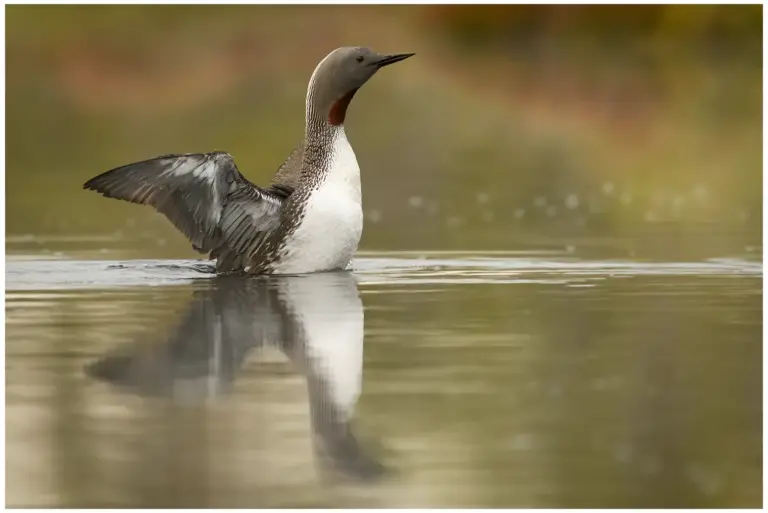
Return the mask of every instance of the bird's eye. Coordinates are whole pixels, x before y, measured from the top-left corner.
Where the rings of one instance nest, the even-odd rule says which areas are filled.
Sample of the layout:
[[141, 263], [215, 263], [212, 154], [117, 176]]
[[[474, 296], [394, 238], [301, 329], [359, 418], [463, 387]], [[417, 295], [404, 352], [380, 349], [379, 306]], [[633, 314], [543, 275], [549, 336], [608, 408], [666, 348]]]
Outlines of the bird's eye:
[[356, 61], [359, 63], [363, 62], [364, 58], [363, 56], [358, 56], [357, 58], [356, 56]]

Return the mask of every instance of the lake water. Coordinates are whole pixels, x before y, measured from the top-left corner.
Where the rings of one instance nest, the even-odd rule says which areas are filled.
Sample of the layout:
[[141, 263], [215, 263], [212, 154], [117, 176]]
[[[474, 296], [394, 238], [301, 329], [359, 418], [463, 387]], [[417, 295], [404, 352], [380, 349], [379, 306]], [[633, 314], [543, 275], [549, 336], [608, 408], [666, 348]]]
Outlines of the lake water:
[[16, 250], [6, 261], [6, 498], [11, 507], [761, 507], [762, 487], [762, 263], [750, 255], [676, 261], [595, 259], [572, 248], [568, 251], [485, 253], [360, 253], [351, 272], [277, 278], [213, 277], [201, 261], [106, 259], [96, 253], [77, 257]]

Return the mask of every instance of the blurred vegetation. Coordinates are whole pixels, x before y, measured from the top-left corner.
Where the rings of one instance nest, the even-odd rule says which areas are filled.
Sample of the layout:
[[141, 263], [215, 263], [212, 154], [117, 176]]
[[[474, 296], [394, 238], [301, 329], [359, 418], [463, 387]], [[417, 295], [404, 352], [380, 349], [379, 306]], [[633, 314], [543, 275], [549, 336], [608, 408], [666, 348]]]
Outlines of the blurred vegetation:
[[658, 50], [681, 48], [693, 53], [710, 57], [725, 50], [747, 50], [755, 56], [761, 53], [762, 6], [756, 5], [736, 7], [724, 5], [689, 6], [685, 5], [577, 5], [564, 7], [555, 5], [521, 5], [517, 6], [497, 5], [483, 7], [446, 5], [431, 7], [425, 10], [424, 19], [429, 23], [445, 27], [448, 33], [466, 44], [540, 43], [546, 43], [556, 39], [578, 39], [587, 44], [596, 44], [593, 50], [599, 52], [603, 43], [620, 44], [625, 48], [613, 48], [625, 52], [631, 47], [647, 46], [655, 48], [659, 56], [667, 52]]
[[[9, 234], [122, 234], [152, 241], [146, 250], [192, 255], [185, 240], [149, 209], [107, 200], [79, 189], [83, 180], [118, 165], [165, 153], [227, 149], [250, 179], [266, 182], [302, 134], [305, 87], [314, 65], [330, 50], [341, 45], [366, 45], [382, 51], [416, 51], [417, 58], [382, 72], [359, 94], [350, 110], [348, 130], [363, 170], [366, 219], [363, 247], [380, 249], [447, 248], [507, 249], [534, 244], [546, 237], [580, 244], [595, 238], [642, 236], [642, 245], [685, 245], [698, 236], [717, 253], [761, 244], [762, 174], [762, 6], [656, 6], [9, 6], [7, 10], [7, 229]], [[711, 243], [715, 234], [724, 235], [726, 243]]]
[[[362, 249], [517, 249], [552, 243], [584, 246], [611, 239], [633, 257], [690, 251], [717, 256], [761, 247], [762, 173], [762, 6], [13, 6], [6, 9], [6, 142], [7, 232], [19, 252], [76, 251], [117, 247], [134, 257], [197, 256], [166, 220], [149, 209], [110, 200], [80, 190], [85, 179], [118, 165], [165, 153], [227, 149], [249, 179], [265, 183], [302, 135], [305, 85], [316, 63], [334, 47], [360, 44], [385, 52], [416, 51], [417, 57], [382, 72], [357, 95], [349, 113], [348, 131], [362, 168], [366, 222]], [[384, 489], [388, 501], [435, 501], [427, 492], [439, 491], [447, 503], [465, 491], [479, 490], [496, 503], [557, 501], [585, 505], [622, 498], [621, 504], [754, 505], [760, 496], [759, 285], [709, 277], [607, 280], [593, 288], [485, 287], [373, 293], [366, 295], [366, 383], [359, 413], [425, 476], [409, 495]], [[115, 413], [114, 394], [95, 395], [99, 413], [89, 412], [79, 358], [60, 358], [46, 366], [28, 354], [59, 355], [62, 346], [88, 356], [160, 317], [175, 322], [171, 310], [188, 290], [142, 288], [121, 300], [108, 294], [17, 302], [8, 340], [23, 343], [22, 364], [9, 366], [11, 397], [31, 412], [30, 393], [43, 403], [40, 421], [10, 423], [17, 439], [48, 449], [52, 438], [63, 450], [54, 465], [13, 443], [17, 486], [54, 487], [59, 476], [71, 502], [92, 493], [137, 499], [144, 483], [158, 493], [181, 472], [154, 481], [159, 462], [172, 460], [146, 443], [146, 427], [158, 417], [150, 411], [131, 424]], [[254, 458], [227, 429], [235, 425], [253, 448], [253, 425], [233, 403], [209, 425], [226, 441], [194, 446], [177, 464], [194, 472], [184, 483], [200, 484], [195, 458], [201, 455], [228, 466], [230, 457], [242, 457], [243, 466], [232, 466], [233, 480], [216, 481], [222, 499], [240, 504], [253, 496], [263, 472], [252, 472]], [[444, 394], [449, 386], [474, 390], [513, 390], [508, 394]], [[84, 415], [99, 415], [113, 431], [94, 432]], [[104, 467], [103, 447], [117, 451], [123, 464]], [[48, 433], [48, 399], [57, 407], [55, 435]], [[282, 486], [281, 491], [300, 503], [307, 489]], [[206, 426], [205, 418], [177, 419], [183, 426]], [[259, 405], [246, 385], [243, 404]], [[200, 486], [183, 502], [211, 492]], [[191, 441], [167, 429], [166, 440]], [[505, 459], [505, 451], [516, 451], [515, 466]], [[527, 486], [550, 482], [557, 476], [555, 488]], [[119, 447], [109, 433], [126, 438]]]

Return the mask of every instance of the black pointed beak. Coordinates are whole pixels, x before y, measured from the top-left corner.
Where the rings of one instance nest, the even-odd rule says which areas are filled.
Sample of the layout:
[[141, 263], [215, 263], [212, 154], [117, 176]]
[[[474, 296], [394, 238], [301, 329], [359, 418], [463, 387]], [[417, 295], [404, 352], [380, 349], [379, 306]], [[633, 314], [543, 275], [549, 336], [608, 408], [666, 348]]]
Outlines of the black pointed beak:
[[379, 68], [385, 66], [401, 61], [415, 55], [415, 53], [408, 53], [404, 54], [396, 54], [384, 56], [382, 58], [375, 62], [375, 65], [379, 67]]

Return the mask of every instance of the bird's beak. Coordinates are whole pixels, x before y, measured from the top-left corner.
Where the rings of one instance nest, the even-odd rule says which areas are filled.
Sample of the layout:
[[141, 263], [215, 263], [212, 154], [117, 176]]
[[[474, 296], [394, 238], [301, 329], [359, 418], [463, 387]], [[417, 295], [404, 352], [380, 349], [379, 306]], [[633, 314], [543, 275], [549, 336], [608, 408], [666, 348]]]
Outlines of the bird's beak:
[[404, 54], [396, 54], [384, 56], [382, 58], [375, 62], [375, 65], [379, 67], [379, 68], [385, 66], [401, 61], [415, 55], [414, 53], [408, 53]]

